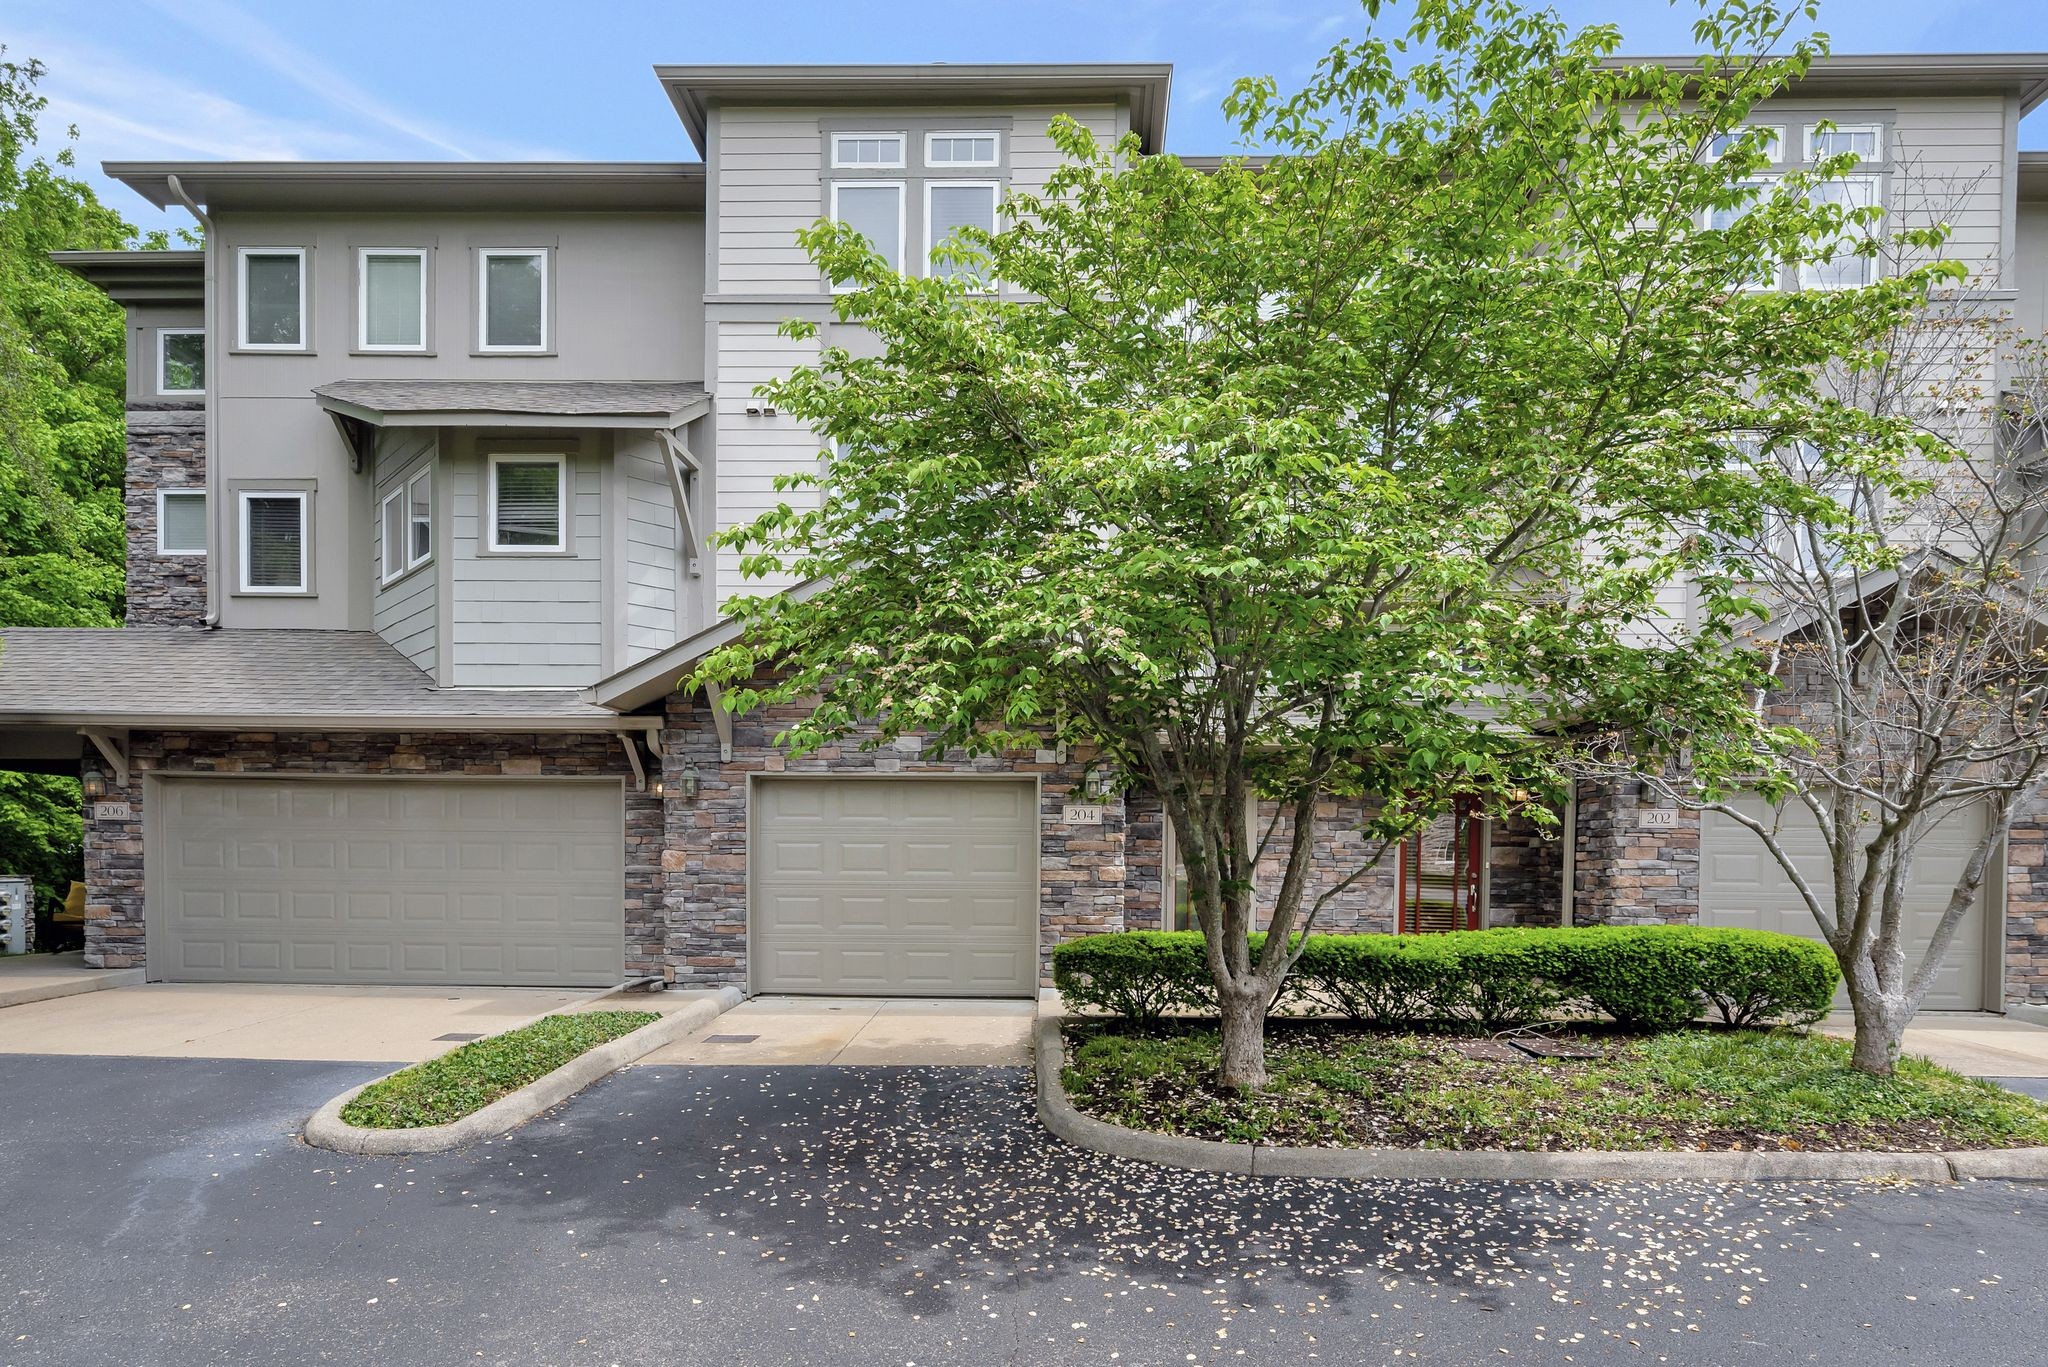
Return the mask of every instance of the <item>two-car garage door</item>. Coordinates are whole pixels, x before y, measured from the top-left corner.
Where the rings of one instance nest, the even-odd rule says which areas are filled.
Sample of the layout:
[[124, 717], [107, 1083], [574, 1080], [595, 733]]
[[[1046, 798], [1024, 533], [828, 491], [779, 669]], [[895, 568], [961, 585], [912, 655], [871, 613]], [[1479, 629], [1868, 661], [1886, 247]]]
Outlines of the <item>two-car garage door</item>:
[[1005, 779], [762, 777], [752, 796], [749, 942], [755, 992], [864, 995], [1027, 996], [1036, 991], [1039, 883], [1037, 790], [1034, 782]]
[[[1819, 928], [1801, 898], [1756, 835], [1724, 815], [1708, 811], [1701, 822], [1701, 920], [1703, 924], [1757, 928], [1819, 938]], [[1909, 963], [1917, 963], [1969, 855], [1984, 831], [1980, 813], [1957, 813], [1935, 827], [1917, 852], [1908, 893]], [[1996, 957], [1988, 943], [1991, 918], [1986, 909], [2000, 904], [1999, 888], [1988, 885], [1971, 916], [1958, 929], [1924, 1005], [1931, 1010], [1981, 1010], [1987, 1001], [1986, 976]], [[1818, 828], [1804, 807], [1788, 802], [1779, 818], [1779, 835], [1823, 898], [1833, 886]], [[1742, 802], [1743, 813], [1768, 822], [1772, 809], [1759, 798]]]
[[623, 973], [623, 803], [619, 783], [567, 780], [178, 778], [159, 779], [149, 795], [148, 956], [152, 976], [174, 981], [386, 984], [609, 985]]

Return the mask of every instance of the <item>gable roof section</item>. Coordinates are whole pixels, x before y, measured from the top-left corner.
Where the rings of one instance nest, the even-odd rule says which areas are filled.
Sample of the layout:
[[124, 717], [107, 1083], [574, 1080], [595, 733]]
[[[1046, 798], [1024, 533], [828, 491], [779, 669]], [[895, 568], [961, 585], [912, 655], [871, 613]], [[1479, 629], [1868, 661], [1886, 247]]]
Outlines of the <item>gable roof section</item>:
[[654, 69], [700, 153], [707, 149], [708, 110], [723, 104], [833, 105], [1022, 102], [1125, 103], [1145, 153], [1162, 149], [1173, 68], [1166, 63], [924, 64], [742, 65], [657, 65]]
[[207, 630], [164, 627], [110, 629], [0, 629], [0, 726], [162, 728], [166, 729], [552, 731], [644, 729], [644, 721], [626, 719], [584, 700], [575, 689], [443, 689], [374, 632], [276, 629]]
[[102, 169], [161, 209], [182, 202], [171, 180], [209, 211], [460, 210], [640, 209], [703, 210], [706, 171], [700, 162], [398, 162], [394, 161], [260, 162], [109, 162]]
[[582, 381], [468, 381], [417, 379], [339, 380], [314, 387], [312, 393], [327, 411], [380, 426], [458, 426], [552, 418], [575, 418], [587, 425], [672, 428], [709, 410], [710, 400], [703, 384], [688, 382]]

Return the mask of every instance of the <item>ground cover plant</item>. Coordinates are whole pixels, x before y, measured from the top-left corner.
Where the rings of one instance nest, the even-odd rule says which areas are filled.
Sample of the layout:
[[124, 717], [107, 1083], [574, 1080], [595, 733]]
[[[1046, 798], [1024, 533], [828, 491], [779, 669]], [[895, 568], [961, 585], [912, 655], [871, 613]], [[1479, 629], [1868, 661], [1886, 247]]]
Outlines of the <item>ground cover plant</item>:
[[1206, 1139], [1300, 1145], [1540, 1150], [1917, 1150], [2048, 1144], [2048, 1106], [1910, 1057], [1887, 1079], [1852, 1070], [1848, 1042], [1799, 1031], [1699, 1027], [1649, 1034], [1589, 1026], [1531, 1036], [1580, 1048], [1592, 1058], [1538, 1060], [1505, 1039], [1368, 1028], [1324, 1020], [1270, 1021], [1267, 1087], [1243, 1092], [1220, 1083], [1215, 1065], [1219, 1042], [1213, 1021], [1171, 1020], [1148, 1023], [1101, 1019], [1070, 1022], [1064, 1086], [1079, 1109], [1113, 1124]]
[[639, 1011], [608, 1011], [550, 1015], [521, 1028], [465, 1044], [443, 1056], [420, 1063], [372, 1084], [342, 1108], [342, 1121], [365, 1128], [406, 1129], [445, 1124], [469, 1115], [505, 1095], [548, 1074], [586, 1051], [659, 1020], [658, 1013]]

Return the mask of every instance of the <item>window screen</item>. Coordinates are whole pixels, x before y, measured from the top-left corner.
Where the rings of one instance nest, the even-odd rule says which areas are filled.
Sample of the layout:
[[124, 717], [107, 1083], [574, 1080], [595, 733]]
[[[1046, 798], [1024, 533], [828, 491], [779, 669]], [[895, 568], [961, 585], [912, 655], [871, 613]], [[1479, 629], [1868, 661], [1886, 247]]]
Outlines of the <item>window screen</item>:
[[[993, 233], [995, 226], [997, 191], [994, 185], [933, 183], [929, 189], [929, 230], [931, 244], [935, 247], [953, 237], [962, 227], [972, 227]], [[931, 267], [933, 275], [945, 277], [966, 273], [971, 269], [952, 262], [935, 260]]]
[[249, 494], [244, 497], [245, 538], [244, 557], [244, 586], [250, 589], [304, 589], [304, 500], [297, 494]]
[[205, 360], [204, 333], [200, 331], [165, 331], [160, 334], [161, 372], [159, 378], [159, 391], [163, 393], [194, 393], [203, 391], [205, 386]]
[[836, 187], [834, 199], [836, 217], [863, 236], [884, 259], [892, 270], [901, 270], [902, 188], [896, 185], [842, 184]]
[[206, 502], [204, 492], [165, 492], [160, 497], [159, 552], [170, 554], [203, 554], [206, 549]]
[[366, 253], [362, 260], [363, 282], [363, 346], [379, 348], [418, 348], [424, 346], [423, 321], [424, 260], [418, 253]]
[[483, 258], [484, 292], [483, 343], [485, 347], [538, 348], [545, 347], [545, 256], [541, 253], [489, 253]]
[[494, 547], [554, 549], [563, 545], [561, 496], [562, 468], [556, 461], [507, 459], [493, 463]]
[[297, 253], [250, 252], [244, 255], [244, 343], [253, 346], [303, 346], [303, 322], [301, 304], [302, 257]]

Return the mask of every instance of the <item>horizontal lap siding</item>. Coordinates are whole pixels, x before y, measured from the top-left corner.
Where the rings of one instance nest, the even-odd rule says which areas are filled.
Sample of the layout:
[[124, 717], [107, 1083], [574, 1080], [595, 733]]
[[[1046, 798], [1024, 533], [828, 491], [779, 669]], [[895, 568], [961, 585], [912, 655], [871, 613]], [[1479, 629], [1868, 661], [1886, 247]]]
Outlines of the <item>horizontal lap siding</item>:
[[674, 643], [682, 633], [676, 616], [678, 559], [681, 538], [672, 489], [661, 463], [666, 455], [656, 453], [650, 441], [621, 439], [615, 457], [615, 476], [626, 480], [626, 569], [625, 664], [633, 663]]
[[600, 676], [602, 660], [602, 519], [601, 472], [595, 458], [585, 453], [571, 458], [572, 555], [504, 555], [479, 550], [485, 502], [481, 459], [465, 463], [451, 475], [453, 544], [456, 562], [452, 643], [456, 684], [476, 686], [584, 686]]
[[[435, 440], [430, 432], [403, 429], [381, 433], [379, 440], [370, 531], [369, 561], [373, 581], [372, 624], [376, 632], [425, 672], [432, 673], [437, 668], [438, 614], [437, 571], [431, 562], [386, 587], [382, 583], [382, 503], [386, 496], [403, 485], [404, 481], [434, 458]], [[441, 495], [438, 476], [429, 497], [437, 501]]]
[[[717, 504], [720, 529], [741, 525], [786, 501], [795, 506], [814, 506], [815, 492], [805, 489], [782, 492], [774, 488], [776, 476], [797, 470], [816, 470], [820, 442], [803, 424], [788, 416], [749, 416], [744, 412], [756, 385], [816, 360], [818, 342], [780, 337], [773, 323], [725, 322], [719, 325]], [[720, 594], [769, 592], [790, 586], [794, 576], [783, 575], [757, 580], [741, 579], [739, 552], [725, 547], [718, 551], [717, 574]]]
[[1984, 274], [1986, 284], [1995, 284], [2002, 251], [2007, 129], [2003, 99], [1994, 96], [1956, 97], [1901, 102], [1896, 108], [1889, 213], [1911, 225], [1934, 221], [1946, 221], [1953, 230], [1942, 254]]

